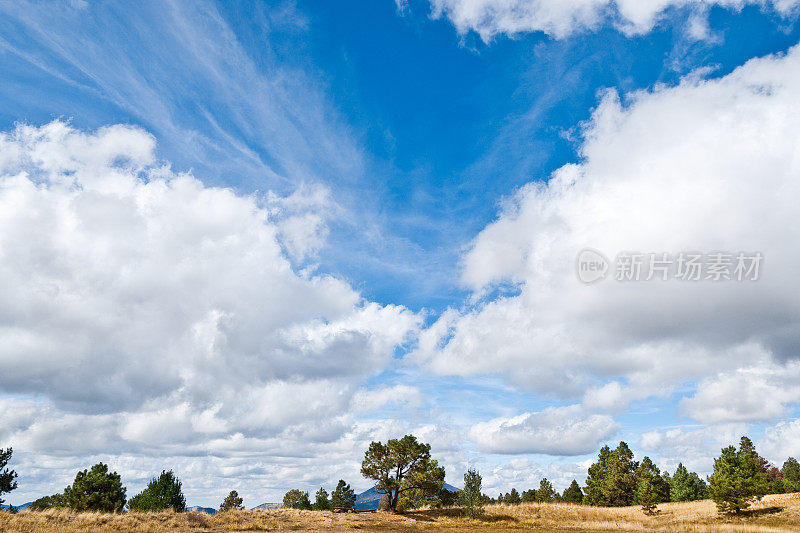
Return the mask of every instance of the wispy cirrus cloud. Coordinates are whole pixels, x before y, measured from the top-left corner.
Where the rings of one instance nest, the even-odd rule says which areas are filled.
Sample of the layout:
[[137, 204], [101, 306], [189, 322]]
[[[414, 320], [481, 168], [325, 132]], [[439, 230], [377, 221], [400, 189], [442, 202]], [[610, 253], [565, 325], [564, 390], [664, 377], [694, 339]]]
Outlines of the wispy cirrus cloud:
[[[41, 70], [83, 98], [73, 98], [55, 112], [75, 115], [83, 124], [105, 106], [113, 106], [154, 133], [175, 164], [192, 168], [207, 180], [221, 181], [235, 175], [245, 190], [256, 188], [288, 192], [302, 181], [355, 180], [362, 176], [363, 154], [320, 90], [319, 83], [300, 60], [288, 62], [279, 49], [280, 35], [304, 31], [304, 17], [287, 3], [280, 9], [252, 6], [250, 35], [235, 32], [226, 17], [241, 14], [223, 12], [216, 3], [202, 2], [141, 3], [136, 10], [125, 10], [111, 4], [91, 3], [78, 9], [68, 4], [4, 3], [1, 48], [28, 68]], [[52, 99], [38, 97], [36, 87], [27, 96], [6, 85], [0, 89], [10, 101], [25, 99], [26, 107], [52, 113]], [[253, 56], [244, 39], [258, 40], [258, 58]], [[9, 31], [13, 25], [24, 31]], [[178, 65], [182, 75], [175, 76]]]

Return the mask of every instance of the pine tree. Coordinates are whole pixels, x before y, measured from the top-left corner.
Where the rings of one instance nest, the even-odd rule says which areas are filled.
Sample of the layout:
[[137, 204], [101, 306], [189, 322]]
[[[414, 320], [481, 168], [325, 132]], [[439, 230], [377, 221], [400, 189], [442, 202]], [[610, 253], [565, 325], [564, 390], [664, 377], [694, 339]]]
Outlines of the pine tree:
[[625, 506], [633, 504], [637, 483], [635, 472], [639, 465], [634, 460], [633, 453], [625, 442], [620, 442], [619, 446], [612, 451], [608, 446], [603, 446], [600, 451], [597, 462], [591, 465], [588, 472], [584, 501], [587, 505], [610, 506]]
[[312, 507], [309, 497], [308, 492], [305, 492], [298, 489], [293, 489], [285, 493], [283, 500], [283, 506], [287, 508], [310, 510]]
[[647, 515], [652, 515], [656, 513], [656, 508], [659, 501], [657, 490], [653, 483], [652, 478], [643, 478], [639, 483], [637, 487], [637, 499], [642, 508], [642, 511]]
[[634, 458], [633, 452], [629, 448], [625, 442], [620, 442], [620, 445], [616, 448], [612, 454], [609, 466], [609, 473], [605, 489], [606, 499], [609, 506], [627, 506], [632, 504], [634, 499], [637, 482], [635, 472], [638, 466]]
[[612, 453], [608, 445], [604, 445], [600, 450], [598, 456], [598, 461], [589, 466], [584, 495], [584, 503], [595, 506], [606, 505], [605, 501], [604, 490], [607, 481], [610, 457]]
[[634, 498], [634, 504], [645, 504], [643, 489], [647, 491], [648, 504], [656, 504], [670, 501], [670, 487], [668, 481], [661, 475], [660, 471], [650, 458], [645, 456], [636, 471], [637, 489]]
[[67, 506], [62, 493], [52, 495], [39, 498], [31, 503], [28, 509], [32, 511], [40, 511], [52, 508], [63, 508]]
[[64, 491], [63, 500], [68, 507], [75, 511], [122, 512], [126, 502], [126, 490], [122, 485], [120, 475], [115, 472], [109, 473], [107, 464], [98, 463], [90, 469], [78, 472], [72, 485], [67, 487]]
[[301, 510], [312, 510], [313, 508], [309, 498], [309, 494], [306, 492], [304, 492], [303, 495], [300, 500], [299, 504], [297, 508]]
[[786, 492], [800, 492], [800, 463], [793, 457], [789, 457], [784, 463], [782, 467], [782, 473], [784, 480], [784, 488]]
[[482, 479], [479, 473], [473, 469], [469, 469], [464, 476], [464, 488], [460, 491], [459, 498], [459, 502], [463, 509], [464, 513], [473, 518], [483, 513], [484, 503], [484, 498], [481, 492]]
[[570, 486], [566, 489], [564, 491], [562, 498], [563, 501], [569, 503], [582, 503], [584, 495], [579, 485], [576, 480], [573, 480]]
[[243, 503], [243, 499], [239, 496], [237, 491], [232, 490], [226, 497], [220, 506], [219, 510], [222, 512], [233, 510], [240, 510], [244, 509]]
[[685, 466], [680, 462], [674, 474], [671, 479], [670, 496], [672, 502], [692, 501], [695, 499], [694, 488], [691, 483], [691, 477]]
[[[15, 480], [17, 477], [17, 473], [13, 470], [6, 468], [7, 464], [11, 457], [13, 452], [12, 447], [4, 450], [0, 448], [0, 496], [5, 493], [8, 493], [17, 488], [17, 483]], [[0, 498], [0, 505], [5, 501]]]
[[523, 503], [528, 503], [537, 501], [536, 500], [536, 489], [529, 489], [522, 492], [521, 499]]
[[509, 492], [505, 499], [505, 503], [515, 505], [521, 503], [521, 498], [516, 488], [512, 488], [510, 494]]
[[412, 509], [416, 509], [426, 505], [437, 506], [439, 503], [435, 496], [429, 496], [419, 489], [412, 489], [403, 492], [400, 496], [397, 503], [396, 509], [400, 511], [404, 511]]
[[168, 471], [163, 471], [158, 478], [151, 479], [147, 486], [142, 492], [131, 498], [128, 505], [131, 510], [138, 511], [155, 511], [168, 509], [172, 509], [177, 512], [183, 512], [186, 508], [185, 498], [182, 492], [182, 483], [174, 474], [172, 470]]
[[433, 496], [441, 490], [445, 477], [444, 468], [439, 466], [437, 461], [431, 458], [429, 444], [419, 442], [413, 435], [407, 435], [400, 439], [391, 439], [385, 444], [378, 442], [371, 442], [362, 462], [361, 474], [365, 477], [376, 481], [375, 490], [380, 494], [385, 494], [389, 496], [388, 502], [390, 510], [395, 510], [402, 494], [408, 491], [419, 491], [425, 497]]
[[331, 495], [331, 506], [334, 508], [338, 508], [349, 509], [354, 507], [356, 500], [356, 494], [344, 480], [339, 480], [337, 487]]
[[548, 478], [543, 478], [540, 482], [540, 486], [536, 493], [536, 502], [548, 502], [552, 501], [556, 494], [551, 483], [546, 479]]
[[742, 436], [738, 452], [732, 445], [723, 449], [720, 456], [714, 460], [714, 472], [709, 478], [711, 497], [715, 502], [720, 513], [733, 514], [739, 513], [748, 508], [753, 500], [757, 500], [764, 496], [768, 490], [766, 471], [767, 461], [758, 455], [752, 442], [749, 438]]
[[320, 488], [315, 495], [315, 501], [312, 507], [315, 510], [328, 510], [331, 508], [331, 504], [328, 498], [328, 493], [324, 488]]
[[674, 475], [670, 480], [670, 501], [676, 502], [687, 501], [693, 501], [703, 499], [707, 497], [707, 490], [706, 483], [694, 472], [690, 473], [682, 463], [679, 463]]

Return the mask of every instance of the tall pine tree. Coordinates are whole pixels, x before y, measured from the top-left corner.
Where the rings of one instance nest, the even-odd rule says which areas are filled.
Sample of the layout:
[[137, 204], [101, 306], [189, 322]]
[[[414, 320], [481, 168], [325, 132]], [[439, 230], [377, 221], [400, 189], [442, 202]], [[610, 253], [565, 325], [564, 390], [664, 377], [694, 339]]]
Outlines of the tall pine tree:
[[356, 494], [346, 482], [340, 479], [336, 488], [331, 495], [331, 504], [332, 508], [350, 509], [355, 506], [356, 498]]
[[674, 502], [693, 501], [703, 499], [707, 497], [707, 487], [705, 482], [694, 472], [690, 473], [682, 463], [679, 463], [674, 475], [670, 478], [670, 500]]
[[479, 473], [473, 469], [469, 469], [464, 476], [464, 487], [459, 494], [459, 502], [466, 514], [471, 517], [475, 517], [483, 513], [484, 499], [481, 490], [482, 479]]
[[584, 501], [587, 505], [608, 506], [627, 506], [633, 503], [637, 486], [636, 471], [638, 464], [634, 459], [633, 453], [625, 442], [620, 442], [619, 446], [612, 451], [608, 446], [603, 446], [600, 451], [597, 462], [591, 465], [588, 472]]
[[536, 502], [549, 502], [553, 500], [556, 495], [556, 493], [552, 485], [547, 478], [543, 478], [540, 482], [540, 486], [536, 493]]
[[758, 455], [752, 442], [748, 437], [742, 437], [738, 451], [732, 445], [723, 449], [720, 456], [714, 460], [714, 471], [709, 480], [711, 497], [715, 502], [720, 513], [729, 514], [736, 514], [748, 508], [754, 500], [758, 500], [768, 492], [768, 484], [766, 472], [767, 461]]
[[649, 487], [650, 497], [653, 503], [661, 503], [670, 501], [670, 487], [668, 482], [661, 474], [660, 470], [652, 461], [649, 457], [645, 456], [636, 471], [637, 489], [634, 499], [634, 504], [644, 504], [640, 495], [641, 488], [644, 481]]
[[331, 507], [331, 503], [328, 497], [328, 493], [325, 489], [321, 487], [315, 494], [315, 501], [312, 506], [314, 510], [329, 510]]

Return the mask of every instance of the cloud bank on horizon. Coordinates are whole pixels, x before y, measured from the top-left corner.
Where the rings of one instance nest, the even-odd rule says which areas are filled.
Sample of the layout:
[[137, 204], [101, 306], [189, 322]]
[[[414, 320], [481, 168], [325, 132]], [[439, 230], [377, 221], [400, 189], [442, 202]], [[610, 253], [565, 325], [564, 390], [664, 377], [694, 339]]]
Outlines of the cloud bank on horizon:
[[[351, 206], [340, 204], [335, 182], [307, 179], [307, 145], [280, 154], [303, 171], [291, 192], [253, 191], [205, 183], [201, 174], [178, 169], [158, 151], [161, 141], [143, 127], [110, 120], [98, 128], [80, 128], [64, 119], [9, 125], [0, 135], [0, 329], [0, 445], [14, 445], [22, 495], [33, 497], [58, 490], [92, 460], [102, 459], [139, 485], [165, 466], [180, 473], [192, 504], [214, 505], [235, 483], [251, 505], [278, 499], [287, 488], [327, 486], [342, 477], [358, 486], [358, 463], [369, 441], [411, 432], [432, 445], [454, 485], [467, 465], [479, 465], [488, 491], [528, 488], [545, 475], [561, 488], [585, 475], [586, 462], [602, 443], [624, 438], [672, 470], [678, 461], [704, 472], [714, 452], [752, 430], [761, 452], [775, 462], [797, 453], [800, 442], [800, 304], [796, 299], [800, 205], [800, 46], [755, 59], [716, 77], [701, 69], [672, 84], [658, 84], [636, 91], [602, 88], [589, 119], [579, 125], [577, 160], [557, 167], [547, 179], [533, 179], [500, 201], [498, 216], [462, 247], [457, 283], [467, 294], [439, 314], [363, 296], [363, 281], [319, 268], [315, 261], [332, 245], [337, 217], [358, 219]], [[789, 0], [696, 2], [430, 0], [434, 16], [449, 18], [459, 33], [475, 30], [487, 43], [498, 35], [539, 31], [564, 39], [610, 20], [629, 36], [653, 31], [661, 15], [674, 7], [740, 9], [752, 3], [788, 20], [798, 4]], [[609, 279], [587, 287], [575, 277], [575, 258], [587, 246], [612, 257], [619, 252], [758, 251], [765, 257], [760, 279], [751, 283], [659, 281], [624, 283]], [[280, 144], [280, 135], [265, 135], [262, 141]]]

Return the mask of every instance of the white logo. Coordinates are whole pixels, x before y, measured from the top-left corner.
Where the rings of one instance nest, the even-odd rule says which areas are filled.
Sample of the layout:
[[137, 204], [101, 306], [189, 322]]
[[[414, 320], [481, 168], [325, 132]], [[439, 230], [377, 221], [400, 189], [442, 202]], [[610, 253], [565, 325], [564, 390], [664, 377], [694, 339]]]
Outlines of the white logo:
[[588, 248], [581, 251], [578, 256], [577, 263], [577, 275], [579, 280], [584, 283], [589, 284], [594, 283], [605, 278], [609, 269], [609, 261], [599, 252]]

